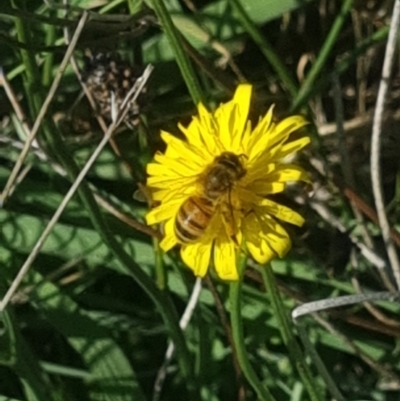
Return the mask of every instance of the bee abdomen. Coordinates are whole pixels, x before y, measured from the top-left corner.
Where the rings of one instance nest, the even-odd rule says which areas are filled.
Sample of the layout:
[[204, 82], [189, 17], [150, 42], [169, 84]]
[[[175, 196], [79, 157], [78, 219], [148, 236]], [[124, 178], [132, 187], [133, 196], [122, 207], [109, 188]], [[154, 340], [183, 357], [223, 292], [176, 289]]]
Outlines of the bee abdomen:
[[175, 223], [175, 233], [179, 241], [185, 244], [194, 242], [199, 239], [207, 228], [214, 213], [214, 206], [212, 202], [206, 198], [195, 197], [191, 197], [185, 201], [179, 209]]

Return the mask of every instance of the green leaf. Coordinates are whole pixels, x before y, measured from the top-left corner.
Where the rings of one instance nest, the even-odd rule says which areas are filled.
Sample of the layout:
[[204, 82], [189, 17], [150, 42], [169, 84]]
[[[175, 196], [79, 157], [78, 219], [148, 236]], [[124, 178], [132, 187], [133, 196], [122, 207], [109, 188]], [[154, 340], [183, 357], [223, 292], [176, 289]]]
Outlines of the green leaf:
[[[115, 267], [118, 263], [110, 251], [103, 243], [98, 233], [90, 227], [81, 227], [73, 225], [71, 220], [71, 224], [57, 224], [54, 228], [42, 249], [42, 253], [57, 256], [61, 256], [67, 260], [78, 258], [84, 256], [88, 265], [93, 267], [98, 265], [102, 265], [107, 260], [107, 267]], [[35, 207], [27, 207], [24, 209], [32, 214], [13, 213], [0, 210], [0, 225], [2, 229], [0, 234], [0, 238], [3, 246], [21, 253], [29, 253], [35, 244], [47, 224], [40, 216], [39, 212], [37, 216], [32, 215], [35, 211]], [[124, 241], [124, 245], [135, 258], [136, 262], [144, 268], [154, 265], [154, 255], [151, 245], [135, 239], [127, 238]], [[132, 235], [136, 234], [133, 230], [129, 230]], [[85, 223], [81, 216], [80, 223]]]
[[55, 400], [56, 389], [51, 384], [48, 377], [41, 368], [36, 357], [21, 334], [16, 320], [9, 311], [5, 310], [1, 313], [2, 322], [4, 326], [4, 330], [1, 336], [2, 343], [6, 339], [9, 357], [0, 361], [0, 362], [10, 367], [18, 377], [20, 381], [27, 401], [42, 401], [46, 400], [50, 401]]
[[[196, 49], [209, 48], [213, 48], [221, 53], [221, 48], [226, 49], [226, 43], [221, 44], [234, 38], [239, 34], [243, 33], [244, 29], [240, 24], [225, 0], [213, 2], [199, 11], [195, 16], [190, 16], [172, 11], [171, 16], [176, 27], [191, 43]], [[241, 0], [242, 4], [251, 20], [255, 23], [261, 25], [280, 17], [285, 13], [292, 11], [314, 0], [306, 0], [302, 1], [294, 0], [271, 1], [259, 0]], [[153, 37], [144, 43], [143, 50], [146, 63], [156, 63], [162, 61], [174, 60], [174, 54], [165, 35], [161, 35]]]
[[102, 327], [80, 308], [78, 304], [69, 297], [61, 292], [59, 288], [53, 284], [44, 280], [39, 273], [32, 271], [28, 274], [32, 285], [36, 285], [33, 300], [36, 307], [41, 310], [49, 321], [68, 341], [71, 345], [81, 356], [92, 376], [89, 385], [93, 398], [107, 401], [144, 401], [145, 398], [138, 382], [136, 375], [124, 353], [113, 339], [110, 333]]

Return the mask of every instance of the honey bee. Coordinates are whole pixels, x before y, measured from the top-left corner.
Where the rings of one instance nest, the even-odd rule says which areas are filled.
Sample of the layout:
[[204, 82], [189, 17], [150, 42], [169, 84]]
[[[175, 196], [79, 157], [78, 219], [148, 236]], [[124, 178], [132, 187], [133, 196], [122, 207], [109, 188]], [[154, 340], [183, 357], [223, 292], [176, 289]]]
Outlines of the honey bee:
[[199, 196], [195, 195], [188, 198], [181, 206], [177, 214], [175, 222], [175, 234], [180, 243], [185, 244], [192, 243], [198, 240], [203, 235], [216, 211], [218, 203], [222, 196], [228, 194], [229, 200], [229, 205], [233, 218], [233, 211], [230, 199], [230, 192], [235, 184], [247, 173], [241, 161], [242, 155], [237, 155], [231, 152], [224, 152], [217, 157], [204, 174], [202, 183], [203, 189], [203, 195]]

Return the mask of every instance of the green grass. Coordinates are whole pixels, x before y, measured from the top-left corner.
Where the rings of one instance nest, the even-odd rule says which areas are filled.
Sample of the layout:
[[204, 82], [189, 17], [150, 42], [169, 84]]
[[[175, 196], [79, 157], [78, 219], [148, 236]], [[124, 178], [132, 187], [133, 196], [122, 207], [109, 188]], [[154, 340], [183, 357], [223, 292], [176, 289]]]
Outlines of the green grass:
[[[5, 188], [25, 141], [24, 122], [31, 130], [68, 49], [62, 30], [66, 27], [72, 37], [84, 8], [91, 11], [73, 53], [82, 73], [85, 50], [117, 51], [124, 61], [141, 66], [154, 65], [141, 110], [140, 122], [132, 127], [122, 124], [113, 138], [113, 146], [106, 146], [61, 215], [0, 318], [0, 400], [121, 400], [222, 400], [329, 400], [334, 391], [338, 400], [397, 401], [400, 387], [398, 300], [344, 306], [299, 318], [296, 324], [290, 322], [290, 312], [301, 303], [357, 294], [383, 292], [396, 288], [374, 211], [369, 162], [371, 127], [392, 5], [373, 2], [276, 0], [157, 1], [153, 2], [75, 0], [67, 11], [63, 7], [51, 8], [39, 1], [3, 1], [0, 5], [0, 63], [14, 93], [12, 97], [0, 86], [0, 192]], [[230, 98], [238, 83], [246, 81], [255, 87], [250, 117], [255, 120], [275, 102], [278, 120], [296, 112], [308, 116], [313, 143], [299, 157], [298, 162], [311, 173], [315, 194], [308, 194], [305, 188], [290, 188], [286, 201], [307, 219], [303, 229], [290, 229], [294, 247], [285, 259], [272, 261], [273, 276], [251, 260], [241, 262], [246, 265], [244, 281], [231, 288], [213, 275], [205, 282], [192, 318], [184, 333], [179, 327], [179, 319], [187, 304], [196, 279], [181, 261], [177, 249], [161, 256], [156, 233], [143, 224], [148, 205], [135, 196], [146, 178], [146, 166], [157, 150], [163, 150], [160, 129], [179, 135], [177, 122], [188, 123], [200, 99], [212, 107]], [[37, 139], [39, 149], [30, 148], [19, 177], [0, 210], [0, 299], [4, 296], [76, 178], [103, 136], [69, 60], [46, 114], [39, 120]], [[398, 68], [396, 64], [384, 122], [381, 158], [388, 217], [394, 231], [399, 220]], [[153, 387], [171, 338], [177, 346], [160, 393], [154, 394]], [[375, 253], [375, 258], [363, 256], [355, 241]], [[24, 116], [18, 116], [9, 99], [18, 103]], [[237, 356], [232, 350], [232, 339], [240, 351]], [[350, 167], [342, 165], [348, 152]], [[308, 340], [303, 345], [298, 332]]]

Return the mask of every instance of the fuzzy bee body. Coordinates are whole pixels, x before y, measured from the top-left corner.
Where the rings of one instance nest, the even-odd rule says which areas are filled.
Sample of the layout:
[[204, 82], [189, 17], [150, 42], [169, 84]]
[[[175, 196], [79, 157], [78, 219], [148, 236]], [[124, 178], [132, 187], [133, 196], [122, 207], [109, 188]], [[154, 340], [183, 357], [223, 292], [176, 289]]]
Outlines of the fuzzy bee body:
[[[241, 161], [241, 157], [231, 152], [224, 152], [218, 156], [207, 170], [204, 176], [202, 184], [202, 195], [189, 197], [181, 206], [177, 214], [175, 222], [175, 234], [180, 243], [186, 244], [195, 242], [201, 238], [208, 227], [217, 209], [220, 200], [226, 194], [230, 195], [230, 192], [234, 186], [246, 173]], [[229, 207], [232, 212], [231, 200], [229, 195]]]
[[197, 239], [201, 237], [208, 226], [211, 219], [215, 211], [215, 205], [208, 199], [204, 197], [191, 196], [185, 201], [179, 209], [175, 225], [175, 233], [178, 239], [182, 243], [188, 243], [196, 241]]

